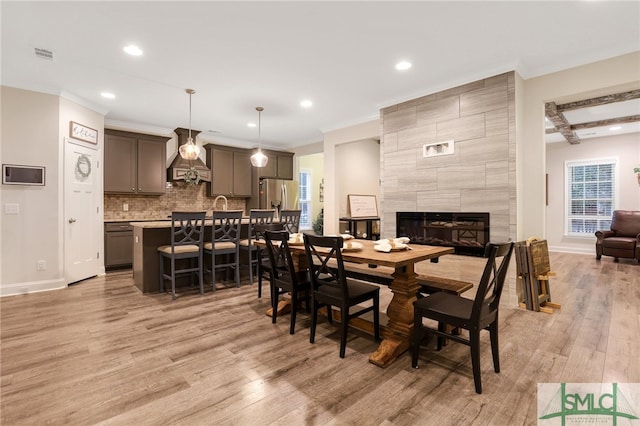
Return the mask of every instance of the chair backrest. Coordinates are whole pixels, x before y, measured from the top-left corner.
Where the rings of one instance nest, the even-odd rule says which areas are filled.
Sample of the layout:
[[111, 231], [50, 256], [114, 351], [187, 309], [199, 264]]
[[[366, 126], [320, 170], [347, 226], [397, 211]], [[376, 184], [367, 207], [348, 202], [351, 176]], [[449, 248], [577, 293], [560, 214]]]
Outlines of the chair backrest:
[[513, 242], [505, 243], [488, 243], [485, 247], [485, 256], [487, 260], [477, 291], [474, 301], [471, 317], [471, 322], [476, 322], [482, 317], [495, 313], [498, 309], [500, 299], [513, 250]]
[[264, 235], [272, 271], [274, 279], [277, 283], [283, 281], [291, 285], [297, 284], [297, 277], [295, 270], [292, 256], [288, 245], [289, 233], [285, 230], [276, 231], [270, 230], [265, 230]]
[[299, 233], [299, 221], [300, 223], [301, 210], [282, 210], [280, 216], [280, 220], [284, 225], [286, 229], [289, 233]]
[[[303, 234], [307, 260], [313, 288], [315, 291], [321, 286], [330, 286], [338, 289], [343, 299], [347, 299], [349, 295], [341, 249], [343, 245], [343, 238], [339, 236], [334, 237]], [[337, 268], [330, 266], [329, 262], [332, 258], [336, 258]]]
[[171, 241], [172, 251], [175, 251], [175, 247], [187, 245], [199, 245], [201, 249], [204, 239], [204, 232], [205, 212], [172, 212], [172, 237]]
[[248, 231], [248, 235], [249, 245], [252, 245], [252, 240], [256, 240], [255, 227], [257, 225], [262, 225], [274, 223], [273, 222], [275, 214], [275, 210], [269, 209], [270, 210], [260, 209], [251, 209], [250, 212], [250, 219]]
[[256, 224], [254, 227], [254, 234], [255, 240], [264, 239], [266, 231], [286, 231], [284, 224], [274, 222], [272, 223]]
[[243, 211], [241, 210], [232, 211], [228, 210], [226, 211], [214, 211], [213, 214], [212, 239], [213, 242], [232, 242], [237, 244], [240, 238], [241, 223]]

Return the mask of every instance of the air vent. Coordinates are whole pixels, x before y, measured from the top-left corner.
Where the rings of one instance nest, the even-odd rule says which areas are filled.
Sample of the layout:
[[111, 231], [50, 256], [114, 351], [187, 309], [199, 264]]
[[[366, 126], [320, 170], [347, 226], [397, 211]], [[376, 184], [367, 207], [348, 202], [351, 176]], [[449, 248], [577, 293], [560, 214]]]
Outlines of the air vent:
[[54, 52], [44, 49], [38, 48], [34, 48], [36, 57], [43, 59], [52, 61], [54, 60], [53, 53]]

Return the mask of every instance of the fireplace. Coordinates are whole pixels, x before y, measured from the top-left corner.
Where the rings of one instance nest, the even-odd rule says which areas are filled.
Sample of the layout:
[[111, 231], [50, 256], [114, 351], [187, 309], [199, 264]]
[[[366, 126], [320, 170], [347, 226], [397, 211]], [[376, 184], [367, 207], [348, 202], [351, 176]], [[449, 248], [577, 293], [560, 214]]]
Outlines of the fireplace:
[[485, 244], [489, 241], [489, 213], [447, 212], [396, 212], [396, 236], [408, 236], [413, 244], [436, 245], [453, 247], [456, 254], [483, 256]]

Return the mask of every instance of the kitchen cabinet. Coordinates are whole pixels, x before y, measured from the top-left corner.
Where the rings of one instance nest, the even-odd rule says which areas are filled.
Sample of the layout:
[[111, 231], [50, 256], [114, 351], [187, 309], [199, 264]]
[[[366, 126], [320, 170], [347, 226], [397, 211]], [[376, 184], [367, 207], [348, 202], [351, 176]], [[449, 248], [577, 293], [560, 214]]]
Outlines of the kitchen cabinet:
[[255, 168], [259, 178], [271, 178], [291, 180], [293, 179], [293, 153], [266, 150], [262, 150], [264, 154], [269, 158], [266, 166], [261, 168]]
[[127, 222], [108, 222], [104, 224], [105, 229], [104, 240], [105, 246], [104, 250], [105, 256], [105, 268], [128, 267], [132, 266], [133, 254], [133, 227]]
[[104, 193], [122, 193], [160, 195], [164, 194], [166, 185], [166, 142], [171, 138], [105, 129], [104, 170]]
[[251, 154], [249, 150], [224, 146], [214, 145], [209, 144], [204, 146], [207, 151], [207, 166], [212, 169], [212, 179], [211, 183], [207, 183], [207, 191], [208, 195], [213, 196], [222, 195], [241, 198], [246, 198], [251, 197], [252, 193], [251, 168], [250, 158]]

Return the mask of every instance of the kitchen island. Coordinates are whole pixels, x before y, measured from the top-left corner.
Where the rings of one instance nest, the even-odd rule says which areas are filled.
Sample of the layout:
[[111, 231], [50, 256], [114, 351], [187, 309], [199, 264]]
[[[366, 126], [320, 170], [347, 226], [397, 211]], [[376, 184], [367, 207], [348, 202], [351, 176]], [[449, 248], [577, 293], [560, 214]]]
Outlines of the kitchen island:
[[[157, 248], [162, 245], [171, 244], [171, 220], [161, 220], [157, 221], [129, 222], [133, 229], [133, 263], [132, 267], [133, 271], [134, 285], [143, 293], [159, 292], [159, 270]], [[213, 220], [207, 220], [205, 223], [205, 234], [204, 238], [205, 242], [211, 241]], [[249, 217], [243, 217], [242, 222], [243, 229], [241, 233], [246, 234], [246, 229], [249, 222]]]

